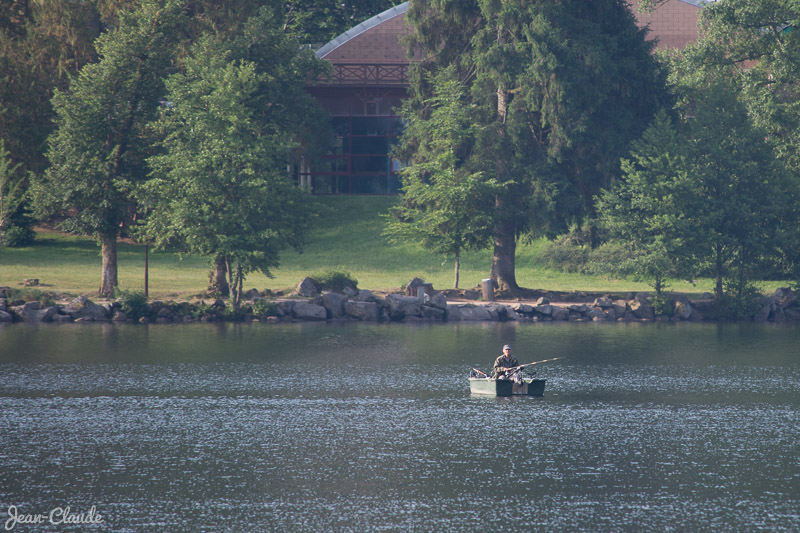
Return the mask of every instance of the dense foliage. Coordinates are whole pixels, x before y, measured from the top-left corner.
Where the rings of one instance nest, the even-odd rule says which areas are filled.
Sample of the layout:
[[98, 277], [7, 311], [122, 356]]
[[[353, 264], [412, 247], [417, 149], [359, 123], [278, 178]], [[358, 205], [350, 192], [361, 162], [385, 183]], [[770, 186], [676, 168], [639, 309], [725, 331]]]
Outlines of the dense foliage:
[[[562, 2], [520, 1], [499, 2], [411, 2], [408, 17], [414, 28], [408, 47], [422, 59], [415, 69], [407, 115], [415, 114], [426, 120], [431, 111], [430, 100], [438, 78], [427, 75], [452, 66], [476, 110], [473, 115], [483, 131], [469, 156], [468, 168], [504, 185], [503, 194], [494, 194], [493, 231], [494, 249], [491, 274], [501, 289], [516, 291], [515, 256], [517, 238], [523, 234], [554, 234], [567, 228], [568, 223], [593, 215], [592, 197], [618, 173], [619, 160], [630, 141], [640, 135], [658, 107], [668, 102], [662, 75], [651, 53], [653, 45], [645, 40], [645, 31], [638, 28], [627, 4], [614, 0], [588, 3], [580, 0]], [[419, 133], [409, 129], [399, 154], [413, 163], [421, 141]]]
[[144, 186], [143, 201], [151, 209], [145, 223], [145, 234], [159, 246], [172, 246], [185, 251], [212, 257], [225, 262], [234, 306], [240, 302], [245, 275], [256, 269], [269, 276], [271, 268], [278, 266], [278, 253], [288, 245], [300, 249], [309, 220], [306, 200], [284, 169], [293, 152], [301, 151], [310, 120], [321, 112], [315, 101], [303, 91], [304, 81], [319, 73], [318, 63], [309, 50], [301, 50], [297, 42], [281, 32], [279, 22], [271, 10], [264, 8], [230, 41], [220, 41], [207, 36], [192, 47], [183, 71], [170, 76], [166, 83], [167, 104], [156, 127], [163, 139], [158, 143], [163, 152], [151, 157], [152, 177]]

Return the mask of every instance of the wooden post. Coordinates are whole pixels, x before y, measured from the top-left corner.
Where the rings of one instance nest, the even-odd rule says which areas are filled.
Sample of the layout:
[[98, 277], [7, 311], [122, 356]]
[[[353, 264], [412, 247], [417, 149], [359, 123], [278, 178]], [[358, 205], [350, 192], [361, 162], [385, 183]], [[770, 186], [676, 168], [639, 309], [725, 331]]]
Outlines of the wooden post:
[[144, 293], [147, 299], [149, 297], [149, 245], [145, 242], [145, 259], [144, 282]]

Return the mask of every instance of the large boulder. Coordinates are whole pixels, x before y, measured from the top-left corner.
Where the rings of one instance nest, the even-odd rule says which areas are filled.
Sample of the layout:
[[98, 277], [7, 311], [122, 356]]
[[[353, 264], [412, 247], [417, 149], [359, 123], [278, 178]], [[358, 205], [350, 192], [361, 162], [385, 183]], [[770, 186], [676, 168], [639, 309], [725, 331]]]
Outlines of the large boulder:
[[344, 311], [346, 315], [364, 321], [377, 321], [380, 317], [380, 307], [377, 302], [347, 300], [344, 305]]
[[341, 317], [344, 313], [344, 305], [347, 298], [343, 295], [331, 292], [324, 292], [322, 295], [322, 304], [328, 312], [329, 317]]
[[389, 310], [389, 315], [392, 320], [402, 320], [407, 317], [422, 317], [422, 303], [418, 297], [405, 296], [394, 294], [389, 294], [386, 299]]
[[422, 318], [427, 320], [438, 321], [443, 321], [445, 318], [445, 309], [428, 305], [422, 305]]
[[84, 296], [79, 296], [67, 305], [64, 312], [69, 315], [73, 320], [84, 319], [81, 321], [105, 321], [109, 320], [107, 313], [105, 308], [93, 302]]
[[551, 315], [554, 320], [559, 321], [564, 320], [568, 320], [569, 316], [569, 309], [559, 306], [551, 306]]
[[632, 314], [639, 319], [654, 319], [654, 310], [653, 306], [645, 296], [641, 294], [637, 294], [636, 296], [629, 304], [630, 309]]
[[49, 322], [53, 321], [53, 317], [58, 314], [58, 308], [54, 306], [41, 309], [39, 302], [35, 301], [27, 302], [22, 305], [13, 307], [12, 311], [24, 321], [31, 322]]
[[487, 306], [467, 304], [449, 304], [447, 310], [447, 317], [449, 321], [488, 321], [497, 320], [497, 314], [495, 310], [494, 317], [491, 311]]
[[446, 296], [442, 293], [438, 292], [431, 297], [427, 303], [427, 305], [443, 310], [447, 310], [447, 300]]
[[318, 295], [320, 291], [316, 281], [309, 277], [306, 277], [299, 283], [296, 289], [296, 293], [301, 296], [306, 297], [313, 297]]
[[673, 312], [673, 318], [676, 320], [690, 320], [693, 310], [693, 308], [688, 298], [688, 297], [682, 295], [677, 297], [674, 303]]
[[0, 310], [0, 323], [5, 322], [13, 322], [13, 316], [9, 313], [3, 310]]
[[302, 320], [325, 320], [327, 317], [327, 310], [323, 306], [303, 301], [299, 301], [294, 304], [292, 311], [292, 315], [296, 318]]
[[593, 306], [598, 307], [604, 309], [612, 308], [613, 304], [612, 299], [607, 296], [601, 296], [603, 297], [596, 298], [593, 303]]
[[371, 292], [372, 291], [366, 290], [359, 290], [355, 296], [351, 297], [351, 300], [356, 301], [377, 303], [380, 299]]
[[530, 305], [521, 303], [517, 303], [512, 305], [513, 310], [517, 313], [523, 315], [532, 315], [534, 312], [534, 307]]

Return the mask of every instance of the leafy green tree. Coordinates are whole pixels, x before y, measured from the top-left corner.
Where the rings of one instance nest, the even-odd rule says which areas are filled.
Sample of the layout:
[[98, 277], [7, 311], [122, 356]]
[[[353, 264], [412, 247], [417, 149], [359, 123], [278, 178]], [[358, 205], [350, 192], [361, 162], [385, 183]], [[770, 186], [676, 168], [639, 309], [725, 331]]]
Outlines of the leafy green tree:
[[40, 216], [62, 213], [68, 217], [60, 225], [67, 231], [91, 235], [97, 238], [102, 248], [102, 278], [99, 294], [111, 298], [118, 283], [116, 245], [120, 229], [131, 208], [131, 189], [146, 176], [144, 160], [152, 144], [145, 126], [154, 117], [163, 94], [163, 77], [170, 69], [174, 42], [171, 36], [181, 24], [181, 6], [177, 1], [163, 2], [146, 1], [136, 12], [122, 15], [119, 29], [104, 34], [96, 41], [100, 62], [83, 66], [77, 78], [73, 79], [68, 92], [57, 92], [52, 102], [58, 117], [56, 130], [49, 140], [48, 158], [51, 164], [47, 171], [34, 185], [35, 205]]
[[789, 206], [787, 199], [796, 197], [784, 168], [776, 158], [762, 131], [752, 124], [734, 88], [724, 80], [707, 80], [707, 84], [695, 87], [692, 97], [683, 99], [692, 106], [681, 109], [683, 122], [675, 129], [665, 115], [659, 115], [641, 141], [634, 144], [633, 159], [623, 161], [623, 177], [615, 186], [602, 194], [598, 201], [601, 218], [613, 235], [629, 248], [637, 274], [654, 279], [657, 292], [666, 276], [689, 273], [691, 268], [711, 272], [715, 279], [715, 299], [719, 304], [728, 299], [741, 303], [750, 296], [755, 267], [763, 256], [773, 256], [780, 243], [778, 230]]
[[[777, 0], [728, 0], [709, 4], [703, 9], [701, 18], [703, 38], [684, 52], [679, 63], [681, 77], [693, 79], [712, 76], [727, 77], [734, 82], [754, 124], [763, 131], [775, 154], [787, 168], [797, 190], [800, 179], [800, 94], [797, 75], [800, 70], [800, 3]], [[770, 259], [779, 266], [777, 275], [792, 275], [800, 281], [800, 209], [796, 197], [778, 229], [781, 260]]]
[[34, 2], [18, 0], [3, 0], [0, 4], [0, 138], [4, 139], [13, 159], [21, 163], [24, 169], [39, 172], [47, 165], [43, 150], [46, 138], [53, 129], [53, 112], [50, 102], [55, 88], [67, 88], [70, 75], [74, 74], [84, 65], [97, 59], [92, 42], [100, 34], [100, 23], [92, 2]]
[[5, 233], [9, 228], [13, 217], [21, 205], [24, 199], [23, 177], [20, 172], [21, 163], [14, 164], [11, 160], [10, 153], [6, 150], [4, 141], [0, 138], [0, 251], [2, 251], [3, 240]]
[[[618, 162], [630, 141], [642, 133], [658, 107], [665, 105], [666, 93], [661, 72], [650, 53], [652, 49], [625, 3], [612, 0], [588, 3], [578, 0], [561, 2], [512, 0], [503, 2], [452, 1], [430, 2], [412, 1], [407, 16], [415, 29], [408, 41], [410, 51], [422, 57], [413, 69], [410, 111], [424, 117], [430, 111], [425, 103], [433, 89], [423, 73], [448, 65], [456, 65], [458, 77], [468, 88], [471, 103], [478, 108], [476, 116], [485, 132], [470, 157], [473, 171], [482, 171], [507, 187], [494, 197], [492, 275], [501, 290], [518, 290], [515, 274], [516, 239], [523, 234], [553, 234], [566, 228], [567, 224], [592, 215], [592, 199], [619, 171]], [[412, 163], [417, 140], [408, 135], [399, 153]]]
[[596, 201], [600, 224], [608, 231], [610, 237], [624, 246], [628, 255], [626, 260], [610, 267], [623, 271], [629, 271], [639, 278], [651, 280], [656, 293], [656, 299], [661, 300], [668, 276], [691, 275], [690, 258], [686, 253], [686, 236], [694, 230], [690, 213], [686, 213], [687, 203], [693, 191], [692, 172], [687, 145], [666, 113], [662, 109], [640, 139], [633, 144], [630, 159], [622, 159], [622, 177], [609, 189], [603, 191]]
[[484, 178], [482, 172], [473, 172], [466, 164], [480, 131], [472, 117], [474, 111], [466, 102], [463, 86], [455, 77], [455, 69], [450, 67], [437, 72], [432, 81], [434, 95], [425, 102], [431, 110], [428, 118], [412, 115], [406, 128], [418, 141], [414, 163], [402, 170], [403, 192], [386, 228], [386, 233], [396, 240], [419, 240], [428, 250], [454, 258], [454, 288], [458, 288], [461, 251], [488, 247], [492, 230], [491, 216], [494, 205], [492, 199], [501, 189], [496, 180]]
[[763, 130], [752, 124], [745, 107], [738, 99], [734, 88], [726, 80], [714, 80], [698, 88], [693, 97], [691, 110], [684, 110], [685, 128], [689, 139], [694, 179], [698, 182], [688, 211], [694, 223], [694, 230], [687, 244], [702, 258], [708, 260], [716, 278], [715, 295], [719, 301], [724, 293], [723, 280], [731, 279], [731, 289], [734, 297], [744, 296], [748, 284], [754, 277], [753, 267], [763, 255], [773, 255], [777, 245], [776, 236], [787, 207], [785, 200], [794, 194], [784, 166], [776, 158]]
[[150, 158], [154, 178], [144, 185], [145, 197], [152, 209], [144, 230], [160, 247], [175, 246], [184, 251], [208, 256], [225, 264], [234, 307], [239, 305], [245, 276], [256, 269], [267, 275], [279, 264], [279, 252], [289, 246], [300, 249], [309, 218], [306, 199], [286, 173], [286, 164], [293, 155], [303, 151], [298, 135], [319, 110], [314, 102], [304, 99], [303, 85], [309, 73], [315, 72], [316, 61], [309, 50], [301, 51], [296, 42], [282, 33], [279, 23], [268, 9], [262, 9], [233, 43], [224, 45], [209, 37], [200, 40], [185, 61], [185, 71], [171, 76], [166, 82], [168, 106], [164, 110], [159, 126], [163, 134], [163, 153]]

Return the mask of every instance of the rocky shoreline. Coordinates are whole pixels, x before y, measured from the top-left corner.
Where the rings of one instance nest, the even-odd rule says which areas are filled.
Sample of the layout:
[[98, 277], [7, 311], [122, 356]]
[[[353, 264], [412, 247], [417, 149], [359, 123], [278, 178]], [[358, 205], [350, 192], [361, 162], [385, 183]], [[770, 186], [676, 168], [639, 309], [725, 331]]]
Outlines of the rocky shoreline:
[[[695, 322], [716, 320], [713, 301], [709, 299], [691, 300], [684, 296], [673, 297], [669, 306], [670, 313], [657, 315], [648, 293], [630, 293], [624, 296], [600, 295], [593, 296], [582, 293], [543, 293], [534, 300], [485, 302], [478, 300], [476, 291], [466, 291], [468, 297], [476, 300], [464, 301], [463, 296], [455, 301], [448, 301], [448, 291], [434, 291], [430, 285], [415, 278], [403, 291], [379, 296], [370, 291], [347, 288], [339, 292], [321, 291], [308, 278], [300, 283], [293, 294], [285, 298], [269, 298], [255, 289], [247, 292], [247, 301], [237, 310], [233, 310], [221, 299], [188, 302], [156, 301], [145, 302], [134, 314], [122, 300], [99, 304], [81, 295], [69, 302], [43, 306], [37, 301], [10, 300], [11, 289], [0, 286], [0, 322], [53, 323], [115, 322], [120, 323], [169, 323], [235, 321], [285, 322], [304, 321], [425, 322], [611, 322], [684, 321]], [[773, 295], [763, 297], [750, 320], [757, 322], [800, 322], [800, 302], [792, 289], [780, 288]]]

